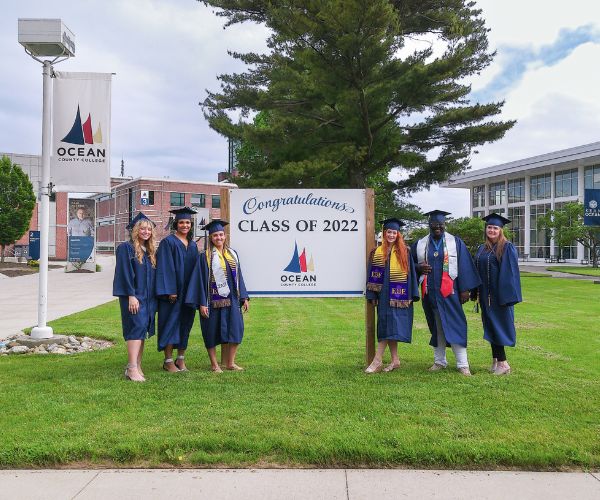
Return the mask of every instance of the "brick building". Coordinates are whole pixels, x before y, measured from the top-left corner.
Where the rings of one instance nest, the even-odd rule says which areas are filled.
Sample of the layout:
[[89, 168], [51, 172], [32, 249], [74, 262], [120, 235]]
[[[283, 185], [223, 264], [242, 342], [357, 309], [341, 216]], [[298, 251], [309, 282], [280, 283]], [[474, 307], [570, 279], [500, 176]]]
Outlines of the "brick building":
[[[169, 210], [185, 206], [192, 206], [199, 211], [198, 223], [202, 217], [212, 219], [220, 217], [220, 188], [237, 188], [235, 184], [220, 182], [199, 182], [154, 178], [128, 178], [112, 177], [111, 182], [111, 193], [90, 195], [88, 197], [96, 200], [96, 248], [98, 252], [112, 252], [119, 243], [127, 240], [129, 236], [125, 227], [137, 212], [144, 211], [157, 225], [159, 239], [170, 233], [164, 228], [169, 220]], [[69, 193], [53, 193], [50, 200], [49, 259], [67, 260], [68, 251], [67, 230]], [[41, 180], [41, 157], [37, 155], [6, 153], [0, 152], [0, 157], [8, 156], [12, 163], [19, 165], [28, 176], [33, 185], [35, 196], [39, 197], [39, 188]], [[40, 206], [38, 201], [31, 217], [29, 230], [39, 230], [38, 221]], [[30, 235], [26, 234], [15, 243], [16, 250], [27, 249]], [[144, 190], [148, 192], [147, 205], [142, 205], [141, 194]], [[80, 198], [88, 195], [72, 195]]]
[[[170, 230], [165, 228], [170, 218], [169, 210], [189, 206], [198, 210], [196, 225], [203, 219], [214, 219], [220, 217], [220, 189], [225, 188], [236, 188], [235, 183], [199, 182], [167, 179], [138, 177], [140, 178], [111, 178], [111, 194], [100, 194], [93, 196], [96, 200], [96, 247], [98, 252], [113, 252], [119, 243], [128, 240], [129, 234], [126, 228], [129, 221], [141, 210], [157, 224], [158, 240], [168, 235]], [[146, 202], [142, 205], [142, 193], [147, 194]]]

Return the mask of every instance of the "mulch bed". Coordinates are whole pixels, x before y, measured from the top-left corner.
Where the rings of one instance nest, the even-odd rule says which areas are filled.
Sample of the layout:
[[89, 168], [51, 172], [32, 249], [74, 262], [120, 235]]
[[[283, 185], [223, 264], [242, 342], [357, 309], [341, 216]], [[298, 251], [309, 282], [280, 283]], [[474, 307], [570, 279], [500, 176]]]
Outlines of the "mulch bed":
[[[33, 274], [37, 273], [39, 269], [36, 267], [30, 267], [25, 263], [5, 262], [0, 264], [0, 273], [8, 277], [14, 277], [26, 275]], [[56, 269], [64, 266], [58, 265], [53, 265], [49, 264], [49, 269]]]

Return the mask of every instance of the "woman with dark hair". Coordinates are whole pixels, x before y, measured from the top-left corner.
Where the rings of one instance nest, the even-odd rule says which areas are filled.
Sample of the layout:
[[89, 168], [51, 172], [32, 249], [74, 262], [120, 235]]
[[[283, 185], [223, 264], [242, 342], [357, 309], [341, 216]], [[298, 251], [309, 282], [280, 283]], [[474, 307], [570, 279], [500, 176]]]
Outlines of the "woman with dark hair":
[[[189, 336], [195, 317], [195, 310], [185, 305], [185, 298], [188, 286], [198, 255], [197, 245], [192, 238], [192, 216], [196, 211], [187, 207], [170, 211], [175, 215], [172, 227], [176, 232], [161, 240], [157, 254], [156, 293], [159, 299], [158, 304], [158, 351], [164, 351], [163, 369], [169, 372], [188, 371], [185, 362], [185, 352], [187, 348]], [[173, 349], [177, 349], [177, 360], [172, 360]]]
[[514, 322], [514, 305], [522, 300], [517, 251], [512, 243], [506, 239], [503, 230], [503, 226], [512, 222], [498, 214], [493, 213], [483, 218], [486, 223], [485, 234], [485, 243], [478, 248], [475, 258], [476, 265], [481, 279], [481, 284], [478, 289], [473, 295], [472, 299], [476, 300], [478, 295], [481, 310], [484, 333], [484, 339], [490, 342], [492, 351], [492, 365], [490, 371], [496, 375], [505, 375], [510, 373], [511, 369], [506, 359], [505, 346], [516, 346], [516, 332]]
[[[374, 359], [365, 372], [370, 374], [381, 371], [390, 372], [401, 367], [397, 349], [398, 342], [410, 343], [412, 339], [413, 309], [413, 302], [419, 300], [418, 284], [413, 261], [410, 255], [410, 250], [404, 241], [400, 229], [404, 224], [395, 217], [381, 221], [383, 227], [382, 244], [372, 252], [369, 265], [366, 299], [377, 306], [377, 333], [378, 345]], [[391, 363], [383, 369], [383, 357], [385, 350], [389, 346], [391, 356]]]
[[141, 212], [126, 226], [131, 232], [131, 240], [120, 244], [116, 251], [116, 264], [113, 285], [113, 295], [119, 297], [119, 301], [121, 312], [123, 335], [127, 345], [128, 357], [128, 363], [125, 370], [125, 378], [137, 382], [144, 382], [145, 378], [141, 366], [145, 340], [154, 335], [156, 306], [155, 287], [156, 249], [154, 229], [155, 224]]
[[223, 372], [216, 358], [216, 345], [222, 345], [224, 367], [228, 370], [243, 370], [235, 361], [237, 350], [243, 339], [244, 327], [242, 312], [248, 311], [249, 300], [240, 266], [238, 254], [227, 244], [224, 227], [229, 223], [221, 220], [214, 220], [205, 226], [209, 234], [207, 251], [201, 253], [188, 292], [187, 303], [199, 309], [202, 334], [213, 372]]

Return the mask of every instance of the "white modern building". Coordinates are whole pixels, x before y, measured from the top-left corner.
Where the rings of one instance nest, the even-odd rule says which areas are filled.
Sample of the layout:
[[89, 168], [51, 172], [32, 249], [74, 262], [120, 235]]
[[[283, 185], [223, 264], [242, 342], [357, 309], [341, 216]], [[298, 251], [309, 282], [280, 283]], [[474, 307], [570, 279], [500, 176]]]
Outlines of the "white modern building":
[[[546, 259], [559, 255], [558, 250], [550, 234], [546, 231], [538, 228], [538, 219], [549, 211], [560, 208], [564, 204], [584, 200], [584, 189], [589, 188], [600, 189], [600, 142], [593, 143], [477, 170], [471, 170], [451, 178], [443, 187], [470, 189], [470, 210], [472, 216], [479, 217], [495, 212], [503, 215], [512, 220], [513, 242], [517, 248], [521, 257], [533, 260]], [[571, 246], [563, 249], [563, 256], [567, 261], [576, 262], [589, 258], [588, 251], [580, 244], [574, 242]]]

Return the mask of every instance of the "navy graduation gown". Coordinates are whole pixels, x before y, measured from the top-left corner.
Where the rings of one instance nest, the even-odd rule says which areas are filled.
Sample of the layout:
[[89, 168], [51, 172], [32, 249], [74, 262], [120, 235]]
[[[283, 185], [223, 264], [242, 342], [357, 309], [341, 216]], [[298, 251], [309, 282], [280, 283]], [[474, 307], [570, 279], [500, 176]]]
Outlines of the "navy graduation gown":
[[[366, 298], [369, 300], [378, 300], [377, 311], [377, 337], [378, 341], [389, 340], [410, 343], [412, 339], [413, 316], [414, 312], [412, 302], [408, 308], [391, 307], [389, 304], [389, 295], [390, 260], [388, 257], [384, 273], [384, 279], [381, 292], [380, 293], [366, 289]], [[414, 302], [419, 300], [418, 283], [414, 263], [408, 250], [409, 254], [408, 259], [409, 266], [408, 281], [409, 298]], [[372, 255], [367, 276], [371, 276]]]
[[[175, 235], [171, 234], [162, 240], [157, 251], [156, 293], [158, 297], [158, 350], [162, 351], [167, 345], [171, 344], [177, 349], [186, 349], [188, 344], [189, 336], [195, 317], [195, 310], [185, 305], [185, 297], [190, 279], [197, 260], [198, 251], [196, 242], [189, 240], [187, 248]], [[168, 295], [176, 295], [177, 299], [175, 303], [171, 304], [168, 299]]]
[[[430, 345], [437, 348], [437, 333], [434, 310], [437, 310], [440, 316], [443, 330], [447, 344], [456, 344], [467, 347], [467, 321], [460, 300], [459, 293], [469, 291], [478, 287], [481, 282], [472, 258], [464, 242], [459, 237], [455, 236], [456, 241], [458, 264], [458, 274], [453, 284], [453, 293], [445, 298], [441, 294], [440, 289], [443, 270], [443, 260], [444, 256], [442, 251], [438, 252], [438, 257], [434, 256], [435, 249], [431, 237], [428, 244], [427, 253], [427, 262], [431, 265], [432, 269], [427, 278], [428, 292], [422, 299], [423, 308], [431, 335]], [[412, 253], [415, 264], [417, 261], [416, 242], [412, 246]]]
[[243, 316], [240, 307], [244, 300], [249, 298], [245, 285], [239, 261], [236, 272], [239, 279], [239, 295], [237, 285], [233, 280], [232, 272], [229, 264], [226, 259], [226, 271], [227, 281], [230, 291], [231, 306], [218, 308], [210, 307], [210, 292], [207, 288], [210, 278], [206, 255], [203, 251], [199, 256], [197, 266], [191, 281], [186, 300], [188, 304], [196, 308], [203, 306], [209, 307], [209, 318], [205, 318], [200, 315], [200, 324], [205, 347], [209, 349], [221, 344], [229, 343], [240, 344], [243, 338], [244, 330]]
[[[155, 332], [155, 316], [157, 308], [157, 303], [155, 295], [155, 270], [145, 252], [141, 264], [136, 257], [133, 244], [129, 242], [124, 242], [117, 247], [115, 273], [113, 283], [113, 296], [119, 297], [123, 334], [124, 340], [142, 340], [153, 336]], [[129, 303], [129, 296], [135, 296], [139, 302], [139, 310], [137, 314], [131, 314], [128, 309]]]
[[506, 242], [502, 258], [499, 263], [494, 252], [486, 250], [484, 245], [480, 246], [476, 253], [476, 263], [482, 282], [478, 290], [484, 333], [484, 339], [493, 344], [513, 347], [516, 343], [516, 332], [514, 324], [514, 304], [522, 301], [520, 278], [518, 263], [518, 252], [512, 243]]

